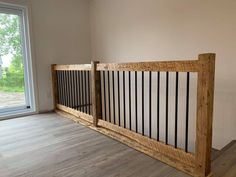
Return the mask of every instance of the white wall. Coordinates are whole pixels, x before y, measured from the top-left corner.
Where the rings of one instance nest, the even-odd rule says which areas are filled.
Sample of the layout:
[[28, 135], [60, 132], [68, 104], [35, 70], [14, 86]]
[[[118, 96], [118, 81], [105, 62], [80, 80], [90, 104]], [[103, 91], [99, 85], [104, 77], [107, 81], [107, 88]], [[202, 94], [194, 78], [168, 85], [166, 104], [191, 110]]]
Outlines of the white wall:
[[235, 107], [236, 103], [236, 72], [235, 68], [236, 62], [236, 55], [235, 51], [236, 45], [236, 1], [230, 0], [200, 0], [198, 1], [180, 0], [90, 0], [90, 7], [91, 38], [92, 54], [92, 59], [107, 62], [120, 62], [149, 60], [168, 59], [197, 59], [198, 53], [211, 52], [217, 53], [216, 72], [215, 98], [214, 117], [214, 130], [213, 143], [215, 148], [221, 148], [232, 140], [236, 138], [236, 133], [235, 129], [236, 121], [236, 111]]
[[28, 6], [29, 12], [29, 17], [31, 32], [32, 56], [35, 68], [34, 68], [38, 89], [38, 107], [41, 112], [49, 110], [52, 110], [52, 102], [51, 81], [50, 64], [63, 64], [84, 63], [88, 63], [90, 60], [90, 48], [89, 15], [89, 2], [86, 0], [0, 0], [9, 3], [14, 3]]
[[31, 0], [32, 12], [33, 36], [35, 47], [35, 56], [37, 68], [37, 76], [39, 95], [39, 105], [40, 111], [52, 110], [52, 104], [51, 81], [50, 65], [54, 63], [57, 64], [61, 64], [88, 63], [90, 60], [90, 51], [89, 16], [89, 5], [87, 0]]

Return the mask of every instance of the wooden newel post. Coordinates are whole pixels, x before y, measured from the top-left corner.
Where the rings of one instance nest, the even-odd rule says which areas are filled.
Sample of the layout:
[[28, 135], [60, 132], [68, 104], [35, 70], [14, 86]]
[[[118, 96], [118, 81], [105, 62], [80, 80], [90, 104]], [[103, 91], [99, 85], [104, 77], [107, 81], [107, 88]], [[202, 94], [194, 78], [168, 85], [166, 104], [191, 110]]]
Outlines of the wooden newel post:
[[93, 117], [93, 122], [94, 126], [97, 126], [98, 124], [98, 119], [102, 118], [101, 117], [101, 82], [100, 73], [101, 72], [97, 71], [97, 64], [100, 62], [96, 61], [92, 61], [91, 64], [92, 68], [91, 72], [92, 84], [92, 99]]
[[56, 72], [55, 68], [56, 64], [52, 64], [51, 67], [52, 81], [52, 89], [53, 101], [54, 111], [56, 108], [56, 106], [58, 102], [58, 98], [57, 87], [57, 79]]
[[213, 113], [214, 90], [215, 63], [215, 54], [199, 54], [199, 58], [198, 86], [197, 91], [197, 119], [196, 150], [196, 172], [197, 176], [206, 177], [211, 175], [211, 161], [212, 139], [212, 135]]

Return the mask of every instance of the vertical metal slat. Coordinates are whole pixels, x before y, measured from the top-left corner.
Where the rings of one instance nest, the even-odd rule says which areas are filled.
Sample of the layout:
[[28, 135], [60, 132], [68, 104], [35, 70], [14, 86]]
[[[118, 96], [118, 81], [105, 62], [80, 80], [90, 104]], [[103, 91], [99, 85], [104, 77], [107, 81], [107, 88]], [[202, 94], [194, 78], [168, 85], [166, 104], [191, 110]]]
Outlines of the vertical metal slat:
[[185, 151], [188, 152], [188, 135], [189, 131], [188, 133], [189, 123], [189, 92], [190, 78], [190, 74], [191, 73], [187, 72], [187, 81], [186, 86], [187, 84], [186, 89], [186, 93], [187, 91], [186, 96], [186, 129], [185, 136], [186, 134], [185, 143]]

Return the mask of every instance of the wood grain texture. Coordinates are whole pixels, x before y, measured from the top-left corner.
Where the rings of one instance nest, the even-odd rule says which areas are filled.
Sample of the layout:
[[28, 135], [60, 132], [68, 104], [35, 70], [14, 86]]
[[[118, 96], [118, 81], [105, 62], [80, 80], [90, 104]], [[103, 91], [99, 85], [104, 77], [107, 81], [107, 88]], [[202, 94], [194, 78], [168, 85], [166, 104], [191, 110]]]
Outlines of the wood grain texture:
[[86, 71], [90, 71], [91, 69], [91, 64], [76, 64], [74, 65], [54, 65], [53, 68], [55, 70], [60, 70], [64, 71], [77, 70]]
[[0, 177], [119, 177], [186, 177], [190, 177], [174, 169], [127, 146], [79, 124], [77, 124], [70, 120], [53, 113], [54, 114], [45, 114], [32, 116], [4, 121], [0, 121]]
[[[155, 143], [150, 143], [146, 138], [141, 135], [140, 136], [134, 132], [132, 136], [130, 133], [131, 131], [127, 130], [129, 133], [123, 134], [126, 130], [110, 123], [106, 122], [102, 120], [99, 120], [98, 125], [97, 127], [93, 126], [93, 124], [85, 122], [81, 119], [78, 117], [74, 117], [74, 116], [64, 112], [62, 112], [58, 110], [57, 112], [61, 115], [69, 118], [79, 123], [103, 134], [131, 147], [150, 156], [151, 157], [161, 161], [177, 169], [185, 172], [186, 174], [193, 175], [195, 168], [194, 164], [191, 161], [195, 160], [191, 154], [186, 155], [186, 153], [184, 154], [184, 152], [179, 155], [184, 155], [182, 158], [186, 160], [179, 162], [180, 158], [176, 159], [177, 158], [173, 158], [173, 154], [168, 148], [164, 146], [160, 146], [159, 143], [153, 140], [153, 142], [157, 143], [155, 147], [156, 148], [151, 148], [148, 146], [144, 146], [143, 144], [147, 145], [148, 144], [144, 142], [148, 142], [152, 145]], [[168, 156], [163, 154], [163, 149], [166, 153], [168, 153], [172, 154], [172, 155]], [[134, 136], [139, 137], [142, 139], [135, 139]], [[161, 153], [160, 154], [160, 149], [162, 150]], [[187, 158], [189, 160], [186, 162]], [[162, 149], [162, 147], [166, 148]], [[178, 152], [178, 150], [175, 151]], [[195, 176], [198, 177], [198, 175]]]
[[175, 159], [176, 163], [178, 161], [183, 163], [189, 166], [194, 167], [195, 162], [195, 158], [193, 154], [189, 153], [187, 153], [184, 151], [180, 149], [177, 149], [170, 145], [166, 145], [165, 143], [159, 142], [155, 140], [149, 138], [140, 134], [118, 126], [111, 123], [107, 122], [103, 120], [99, 120], [98, 124], [99, 126], [110, 130], [134, 140], [135, 141], [136, 141], [147, 148], [151, 149], [157, 152], [167, 156], [172, 159]]
[[[193, 154], [187, 153], [182, 150], [178, 149], [176, 149], [173, 147], [141, 135], [137, 133], [110, 123], [102, 120], [99, 120], [98, 125], [101, 129], [105, 128], [107, 130], [102, 132], [110, 137], [111, 133], [116, 134], [116, 139], [121, 142], [127, 144], [127, 142], [123, 139], [127, 137], [130, 141], [128, 145], [133, 148], [145, 153], [156, 159], [160, 160], [165, 163], [188, 174], [193, 175], [194, 175], [195, 171], [194, 172], [195, 166], [195, 157]], [[139, 146], [139, 148], [137, 148], [137, 143]], [[115, 135], [111, 136], [112, 137]]]
[[[159, 160], [161, 156], [159, 153], [154, 150], [151, 149], [144, 146], [138, 142], [126, 136], [124, 136], [119, 133], [109, 130], [111, 129], [106, 129], [99, 126], [98, 127], [94, 127], [92, 123], [89, 123], [80, 118], [64, 112], [62, 111], [57, 110], [57, 114], [58, 113], [64, 117], [70, 118], [76, 122], [81, 124], [94, 130], [125, 144], [130, 147], [144, 153], [153, 158]], [[223, 155], [214, 161], [217, 161], [213, 163], [213, 172], [206, 177], [213, 177], [213, 173], [215, 174], [214, 176], [219, 177], [223, 174], [225, 174], [227, 170], [230, 170], [228, 174], [235, 174], [236, 172], [232, 165], [236, 163], [235, 158], [236, 160], [236, 153], [234, 152], [236, 148], [227, 148], [227, 155], [223, 154], [221, 154]], [[203, 176], [194, 172], [195, 171], [195, 167], [191, 167], [183, 165], [180, 169], [183, 171], [186, 167], [186, 173], [190, 173], [192, 177], [193, 176], [199, 177]], [[165, 175], [173, 177], [181, 176], [182, 177], [189, 176], [179, 171], [178, 173], [175, 173], [161, 174], [165, 177]], [[173, 165], [174, 166], [176, 161], [174, 159], [170, 159], [170, 161], [169, 165]], [[159, 176], [159, 173], [154, 172], [156, 176], [157, 177]], [[160, 169], [155, 169], [159, 172], [163, 170]], [[144, 173], [144, 177], [148, 176], [148, 174]], [[166, 158], [165, 156], [161, 161], [165, 160]], [[228, 165], [223, 165], [227, 162]], [[236, 142], [234, 146], [235, 147], [236, 147]], [[100, 122], [99, 124], [101, 124], [101, 119]], [[217, 174], [222, 174], [220, 175], [216, 175]], [[233, 176], [229, 176], [230, 177], [235, 177]], [[167, 168], [171, 168], [173, 167], [169, 167]], [[228, 177], [228, 176], [224, 176], [224, 177]], [[219, 168], [217, 167], [222, 166]], [[224, 160], [219, 160], [222, 159]]]
[[92, 67], [91, 73], [92, 79], [92, 101], [93, 107], [92, 105], [93, 111], [93, 122], [94, 126], [97, 126], [98, 122], [98, 119], [101, 119], [102, 115], [101, 95], [101, 82], [100, 73], [101, 72], [97, 71], [97, 64], [100, 62], [96, 61], [92, 61], [91, 65]]
[[101, 71], [105, 70], [122, 71], [171, 71], [176, 72], [174, 71], [185, 72], [198, 72], [199, 70], [199, 65], [198, 60], [189, 60], [187, 61], [161, 61], [145, 62], [127, 63], [107, 64], [98, 64], [97, 66], [97, 70]]
[[90, 123], [79, 117], [76, 117], [76, 115], [71, 115], [70, 111], [66, 113], [58, 110], [56, 111], [61, 115], [69, 118], [83, 125], [88, 127], [101, 133], [117, 140], [127, 145], [152, 157], [170, 165], [177, 169], [181, 170], [188, 174], [193, 175], [194, 173], [195, 168], [194, 164], [194, 156], [190, 153], [188, 154], [181, 150], [176, 149], [172, 147], [168, 146], [154, 140], [151, 140], [148, 138], [115, 125], [109, 123], [102, 120], [98, 120], [98, 127], [94, 127], [91, 121]]
[[[137, 142], [133, 137], [138, 136], [140, 136], [136, 134], [132, 135], [129, 130], [125, 130], [120, 128], [120, 127], [110, 124], [102, 120], [99, 120], [98, 127], [94, 127], [92, 122], [85, 121], [85, 120], [66, 112], [58, 110], [55, 111], [62, 116], [70, 119], [80, 124], [90, 128], [112, 138], [125, 144], [132, 148], [133, 148], [150, 156], [158, 160], [164, 161], [166, 163], [172, 166], [176, 166], [176, 168], [182, 171], [184, 171], [192, 176], [200, 177], [203, 175], [195, 173], [195, 167], [194, 167], [187, 165], [182, 164], [178, 165], [178, 160], [174, 159], [170, 157], [169, 158], [161, 154], [156, 150], [149, 147], [144, 146], [143, 143], [145, 144], [146, 140], [144, 140], [144, 143], [141, 134], [141, 139], [137, 138], [138, 140]], [[215, 150], [212, 151], [213, 156], [219, 154], [215, 154]], [[212, 177], [213, 173], [209, 174], [209, 177]], [[190, 157], [192, 162], [193, 161], [192, 157]], [[231, 156], [235, 158], [236, 156]], [[108, 128], [103, 128], [103, 127], [107, 127]], [[192, 155], [190, 154], [190, 156], [194, 156]]]
[[65, 106], [63, 105], [58, 104], [57, 103], [56, 108], [63, 111], [67, 113], [69, 113], [80, 118], [81, 119], [82, 119], [90, 123], [94, 122], [93, 121], [93, 116], [87, 114], [76, 110]]
[[54, 110], [56, 107], [57, 102], [58, 104], [58, 96], [57, 89], [58, 85], [57, 84], [57, 79], [55, 67], [56, 65], [54, 64], [52, 65], [51, 66], [51, 70], [52, 84], [52, 90], [53, 100]]
[[215, 64], [215, 54], [200, 54], [199, 57], [200, 71], [198, 72], [198, 76], [197, 99], [197, 122], [196, 127], [197, 125], [196, 131], [197, 129], [196, 138], [196, 173], [200, 173], [203, 177], [208, 176], [211, 172], [211, 159], [212, 137], [213, 112], [214, 89]]
[[[55, 75], [55, 70], [92, 70], [92, 94], [93, 116], [91, 116], [61, 105], [55, 105], [58, 109], [82, 119], [87, 122], [85, 125], [93, 129], [98, 130], [109, 136], [113, 137], [126, 144], [128, 142], [123, 142], [124, 138], [129, 138], [130, 148], [133, 143], [134, 145], [133, 149], [137, 147], [137, 143], [140, 145], [139, 150], [154, 157], [187, 173], [197, 177], [206, 177], [211, 175], [211, 162], [212, 140], [213, 105], [214, 91], [215, 60], [215, 59], [215, 54], [200, 54], [198, 60], [178, 61], [163, 61], [159, 62], [155, 61], [151, 62], [126, 63], [114, 64], [100, 64], [97, 62], [92, 62], [91, 65], [52, 65], [52, 75]], [[195, 154], [187, 153], [181, 150], [157, 141], [153, 140], [141, 135], [109, 123], [98, 119], [101, 119], [101, 81], [99, 72], [104, 70], [121, 71], [153, 71], [188, 72], [198, 72], [197, 105], [197, 117], [196, 150]], [[57, 94], [54, 94], [56, 104]], [[95, 127], [99, 126], [98, 128], [94, 128], [91, 124], [92, 122]], [[56, 84], [54, 80], [53, 84], [56, 89]]]

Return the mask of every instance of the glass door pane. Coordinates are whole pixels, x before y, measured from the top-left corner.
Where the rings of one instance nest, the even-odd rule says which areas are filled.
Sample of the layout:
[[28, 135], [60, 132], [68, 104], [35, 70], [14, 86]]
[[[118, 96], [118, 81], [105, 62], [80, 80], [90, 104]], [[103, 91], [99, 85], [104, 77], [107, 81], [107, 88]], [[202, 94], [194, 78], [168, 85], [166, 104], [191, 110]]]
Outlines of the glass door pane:
[[30, 110], [32, 107], [33, 100], [31, 95], [32, 87], [30, 78], [32, 78], [29, 73], [29, 69], [30, 65], [28, 62], [28, 53], [26, 33], [27, 28], [25, 14], [24, 9], [20, 9], [9, 7], [5, 7], [0, 6], [0, 120], [2, 115], [11, 114], [11, 113], [26, 109]]
[[26, 105], [25, 87], [24, 76], [24, 70], [22, 46], [22, 42], [20, 22], [20, 16], [17, 15], [0, 13], [0, 109], [7, 109], [5, 108], [24, 106]]

